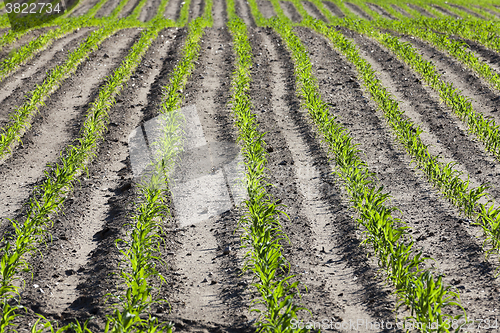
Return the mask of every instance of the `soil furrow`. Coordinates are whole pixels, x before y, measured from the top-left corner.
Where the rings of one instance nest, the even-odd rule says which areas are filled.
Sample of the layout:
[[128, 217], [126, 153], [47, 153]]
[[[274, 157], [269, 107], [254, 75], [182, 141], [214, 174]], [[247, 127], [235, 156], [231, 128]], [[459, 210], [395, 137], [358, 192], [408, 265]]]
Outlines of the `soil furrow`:
[[60, 151], [76, 137], [88, 105], [93, 100], [104, 77], [117, 67], [139, 34], [136, 29], [128, 29], [119, 32], [102, 43], [98, 51], [92, 54], [88, 60], [82, 64], [73, 76], [65, 81], [58, 91], [40, 109], [33, 121], [33, 126], [25, 135], [23, 139], [24, 146], [16, 148], [11, 157], [1, 167], [0, 200], [5, 204], [1, 206], [0, 217], [5, 218], [19, 218], [20, 209], [27, 201], [33, 188], [44, 176], [44, 171], [48, 163], [53, 163], [58, 159]]
[[20, 101], [23, 101], [29, 92], [35, 89], [36, 85], [41, 83], [45, 80], [47, 73], [56, 66], [61, 65], [67, 60], [67, 55], [75, 50], [92, 32], [94, 28], [83, 28], [67, 36], [57, 40], [47, 49], [40, 53], [26, 64], [22, 65], [8, 77], [4, 81], [0, 82], [0, 127], [3, 128], [9, 123], [9, 115], [14, 111], [15, 107], [20, 105]]
[[[211, 331], [216, 327], [232, 327], [239, 331], [248, 330], [248, 321], [255, 316], [248, 312], [250, 299], [246, 290], [248, 275], [240, 277], [243, 253], [240, 247], [239, 232], [234, 234], [241, 213], [234, 207], [221, 214], [187, 226], [181, 225], [181, 232], [177, 233], [180, 246], [176, 249], [174, 258], [170, 260], [171, 273], [182, 279], [176, 284], [172, 302], [173, 310], [172, 318], [181, 332], [192, 332], [203, 327]], [[227, 28], [207, 28], [201, 44], [201, 54], [194, 72], [186, 87], [184, 106], [196, 106], [195, 117], [199, 117], [203, 137], [207, 144], [227, 143], [235, 146], [236, 132], [227, 104], [230, 96], [231, 74], [234, 69], [234, 59], [231, 43], [231, 37]], [[226, 15], [224, 11], [214, 11], [214, 21], [222, 21]], [[214, 170], [211, 174], [214, 180], [219, 171]], [[214, 186], [211, 192], [214, 196], [219, 190]]]
[[204, 3], [205, 5], [204, 0], [191, 0], [189, 14], [189, 21], [191, 21], [197, 18], [202, 15], [203, 15]]
[[68, 17], [70, 18], [74, 18], [76, 17], [85, 15], [88, 11], [98, 3], [99, 3], [100, 0], [88, 0], [83, 3], [80, 3], [79, 7], [74, 10]]
[[[477, 57], [485, 62], [489, 65], [492, 70], [498, 74], [500, 73], [500, 55], [499, 53], [489, 49], [477, 42], [471, 40], [463, 39], [459, 39], [467, 44], [470, 49], [474, 52]], [[488, 85], [488, 83], [485, 84]], [[473, 74], [476, 75], [478, 74]]]
[[[291, 245], [286, 247], [285, 257], [291, 262], [293, 271], [307, 287], [307, 291], [302, 296], [302, 300], [308, 309], [312, 311], [312, 320], [316, 322], [351, 323], [360, 319], [371, 323], [382, 318], [395, 320], [390, 311], [394, 305], [390, 300], [381, 280], [375, 277], [377, 271], [366, 260], [366, 253], [359, 245], [355, 224], [333, 176], [328, 160], [327, 149], [318, 142], [306, 111], [301, 110], [299, 101], [295, 94], [295, 83], [292, 62], [287, 52], [273, 33], [269, 35], [264, 32], [255, 36], [253, 44], [259, 54], [259, 65], [255, 70], [254, 104], [257, 108], [262, 129], [268, 133], [265, 138], [272, 149], [269, 168], [271, 173], [272, 183], [276, 185], [276, 198], [281, 200], [287, 207], [283, 210], [292, 218], [282, 222], [291, 241]], [[301, 317], [307, 322], [310, 318], [306, 313]]]
[[[131, 221], [130, 217], [134, 212], [133, 202], [138, 200], [138, 194], [133, 185], [133, 176], [129, 158], [128, 135], [144, 121], [145, 109], [151, 88], [160, 75], [159, 67], [164, 55], [175, 51], [178, 43], [165, 43], [165, 40], [176, 41], [177, 29], [168, 29], [160, 32], [126, 87], [109, 114], [110, 120], [106, 136], [94, 161], [89, 168], [89, 176], [84, 178], [71, 197], [63, 213], [56, 221], [52, 234], [54, 238], [48, 249], [43, 253], [44, 261], [54, 263], [53, 267], [48, 267], [42, 263], [34, 264], [34, 282], [47, 291], [43, 294], [38, 290], [31, 288], [24, 295], [26, 304], [32, 304], [33, 310], [55, 319], [70, 321], [74, 318], [88, 319], [91, 315], [97, 315], [98, 319], [92, 325], [102, 331], [104, 314], [109, 313], [109, 305], [104, 304], [104, 295], [109, 291], [115, 291], [118, 280], [109, 274], [117, 271], [121, 256], [114, 243], [116, 239], [124, 236], [124, 226]], [[157, 108], [157, 102], [152, 107]]]
[[124, 18], [130, 15], [137, 6], [141, 0], [129, 0], [125, 6], [122, 9], [118, 16], [118, 18]]
[[454, 168], [471, 175], [471, 186], [478, 186], [490, 182], [493, 186], [488, 192], [498, 200], [500, 195], [500, 188], [495, 185], [500, 174], [500, 167], [494, 158], [486, 153], [483, 145], [468, 134], [466, 127], [456, 116], [452, 114], [446, 106], [440, 104], [439, 95], [431, 89], [421, 83], [419, 78], [401, 62], [391, 54], [387, 52], [376, 43], [368, 39], [357, 36], [355, 38], [366, 56], [377, 54], [376, 62], [371, 61], [375, 67], [387, 81], [394, 82], [390, 87], [395, 87], [394, 94], [404, 102], [406, 115], [421, 127], [424, 131], [421, 135], [422, 140], [429, 145], [429, 152], [442, 157], [444, 162], [456, 161], [460, 163]]
[[241, 17], [247, 26], [247, 29], [250, 29], [250, 27], [256, 27], [256, 24], [252, 15], [251, 14], [250, 8], [247, 1], [243, 0], [236, 0], [235, 3], [235, 11], [238, 16]]
[[[455, 87], [459, 89], [464, 96], [469, 97], [473, 108], [478, 111], [484, 114], [484, 116], [493, 118], [496, 122], [500, 122], [500, 114], [498, 114], [498, 105], [497, 100], [500, 99], [500, 92], [491, 89], [488, 83], [483, 80], [473, 71], [464, 66], [453, 57], [418, 39], [405, 36], [400, 39], [412, 44], [420, 53], [424, 59], [433, 62], [438, 69], [443, 79], [449, 82], [452, 82]], [[495, 54], [488, 53], [494, 56]]]
[[306, 11], [307, 11], [309, 15], [316, 19], [322, 20], [323, 22], [328, 23], [329, 23], [327, 19], [314, 4], [308, 1], [302, 1], [303, 6]]
[[419, 6], [409, 3], [407, 3], [408, 7], [409, 7], [414, 10], [415, 10], [421, 14], [422, 15], [426, 17], [434, 18], [435, 16], [430, 13], [426, 10], [422, 8]]
[[269, 0], [257, 0], [257, 5], [260, 12], [263, 16], [263, 17], [267, 19], [273, 16], [276, 16], [273, 6]]
[[412, 18], [412, 17], [408, 12], [404, 10], [400, 7], [396, 5], [392, 4], [389, 5], [393, 8], [393, 9], [397, 11], [403, 15], [408, 18]]
[[184, 3], [184, 1], [180, 0], [169, 0], [166, 7], [164, 15], [165, 18], [170, 19], [174, 21], [178, 20], [180, 15], [180, 11]]
[[356, 5], [351, 3], [346, 3], [348, 2], [344, 3], [345, 7], [346, 7], [352, 12], [358, 16], [362, 19], [369, 20], [373, 19], [372, 18], [360, 8]]
[[159, 8], [159, 6], [161, 2], [161, 0], [154, 0], [149, 2], [143, 7], [143, 8], [140, 15], [139, 16], [139, 20], [143, 22], [146, 22], [154, 18]]
[[[415, 38], [405, 38], [401, 39], [414, 45], [426, 60], [432, 61], [439, 70], [444, 80], [453, 83], [454, 87], [459, 89], [463, 95], [469, 98], [472, 106], [476, 111], [480, 112], [487, 118], [494, 119], [498, 124], [500, 121], [500, 116], [498, 113], [498, 101], [500, 98], [500, 93], [492, 89], [480, 78], [471, 70], [468, 69], [453, 58], [425, 43]], [[480, 167], [481, 174], [483, 177], [492, 170], [486, 170]], [[478, 143], [483, 152], [480, 156], [485, 154], [485, 149], [482, 144]], [[495, 179], [481, 179], [489, 182], [496, 183]], [[498, 164], [498, 160], [493, 163]], [[438, 100], [437, 95], [434, 99]]]
[[290, 19], [295, 23], [301, 22], [302, 18], [302, 17], [292, 3], [288, 1], [280, 1], [280, 6], [286, 16]]
[[[108, 0], [99, 10], [95, 15], [96, 18], [101, 18], [109, 16], [113, 11], [119, 4], [121, 0]], [[133, 0], [129, 0], [131, 1]]]
[[323, 1], [324, 6], [328, 9], [329, 9], [332, 14], [340, 18], [346, 17], [345, 16], [345, 15], [335, 4], [330, 1]]
[[[375, 141], [373, 136], [359, 140], [361, 149], [366, 153], [368, 165], [375, 171], [386, 192], [391, 193], [393, 205], [401, 209], [403, 219], [412, 229], [413, 236], [416, 241], [416, 248], [422, 248], [426, 256], [432, 256], [436, 261], [437, 270], [445, 275], [444, 281], [460, 289], [462, 302], [472, 320], [491, 315], [490, 309], [498, 306], [493, 296], [496, 295], [498, 286], [494, 276], [495, 267], [484, 261], [484, 253], [481, 248], [481, 239], [476, 239], [477, 229], [470, 226], [471, 221], [462, 218], [455, 208], [450, 205], [435, 189], [410, 167], [410, 158], [402, 152], [403, 148], [395, 143], [385, 122], [378, 120], [384, 116], [379, 112], [375, 113], [369, 108], [371, 115], [363, 114], [362, 118], [357, 118], [357, 126], [369, 127], [365, 122], [370, 117], [386, 135], [384, 142], [376, 143], [381, 149], [374, 149]], [[415, 93], [406, 98], [395, 89], [398, 82], [404, 81], [405, 76], [409, 82], [404, 88], [413, 92], [412, 88], [419, 84], [413, 83], [409, 72], [398, 80], [394, 81], [394, 76], [380, 75], [383, 85], [398, 98], [402, 98], [407, 104], [401, 106], [407, 112], [406, 106], [417, 108], [412, 102], [422, 103], [427, 100]], [[344, 31], [347, 36], [354, 39], [368, 61], [374, 66], [390, 59], [392, 55], [383, 53], [378, 47], [355, 33]], [[400, 73], [405, 66], [395, 66]], [[356, 137], [363, 133], [356, 132]], [[370, 100], [369, 105], [373, 105]]]
[[217, 29], [221, 29], [225, 27], [227, 19], [226, 20], [227, 15], [226, 2], [225, 0], [213, 0], [213, 28]]

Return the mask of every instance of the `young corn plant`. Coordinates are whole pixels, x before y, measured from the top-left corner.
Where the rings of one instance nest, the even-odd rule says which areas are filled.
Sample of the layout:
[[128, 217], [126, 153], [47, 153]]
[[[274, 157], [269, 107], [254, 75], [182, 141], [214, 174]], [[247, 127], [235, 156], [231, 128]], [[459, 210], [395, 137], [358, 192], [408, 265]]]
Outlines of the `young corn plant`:
[[[128, 236], [128, 240], [117, 240], [117, 247], [119, 243], [125, 244], [120, 250], [124, 258], [125, 267], [121, 269], [120, 275], [126, 287], [125, 295], [113, 295], [117, 300], [113, 314], [108, 319], [105, 330], [106, 333], [138, 332], [163, 332], [172, 333], [173, 323], [159, 323], [157, 318], [147, 314], [152, 304], [166, 302], [166, 300], [157, 300], [152, 293], [154, 289], [150, 283], [154, 279], [166, 282], [156, 269], [156, 265], [163, 262], [159, 256], [162, 239], [162, 220], [170, 216], [168, 201], [168, 189], [169, 175], [173, 167], [178, 154], [182, 151], [182, 143], [179, 133], [182, 117], [178, 109], [182, 103], [183, 97], [179, 92], [183, 90], [193, 70], [200, 51], [200, 43], [205, 27], [212, 25], [211, 16], [212, 1], [207, 2], [204, 16], [196, 19], [189, 24], [188, 35], [183, 51], [182, 59], [176, 67], [163, 94], [161, 106], [159, 111], [165, 121], [165, 134], [162, 141], [158, 142], [160, 155], [155, 157], [152, 173], [148, 173], [140, 186], [141, 202], [137, 209], [137, 214], [133, 219], [132, 228]], [[157, 34], [160, 29], [152, 28], [152, 33]], [[158, 25], [153, 23], [153, 27]]]
[[[290, 265], [283, 256], [282, 248], [279, 242], [289, 240], [281, 229], [278, 206], [266, 191], [265, 172], [266, 158], [265, 143], [262, 138], [263, 134], [258, 131], [255, 115], [251, 111], [251, 103], [249, 95], [251, 77], [250, 70], [252, 63], [252, 52], [245, 23], [234, 13], [234, 2], [229, 0], [227, 6], [229, 19], [228, 26], [233, 38], [236, 57], [236, 69], [233, 74], [232, 87], [232, 108], [239, 133], [238, 140], [241, 144], [247, 169], [246, 178], [247, 190], [249, 199], [245, 201], [247, 212], [241, 219], [239, 223], [244, 232], [242, 236], [242, 247], [248, 249], [245, 255], [246, 260], [244, 270], [251, 270], [255, 275], [253, 285], [261, 296], [252, 302], [255, 307], [251, 310], [260, 314], [259, 319], [256, 323], [259, 332], [282, 332], [305, 331], [292, 329], [291, 321], [297, 317], [297, 312], [307, 309], [296, 304], [295, 298], [300, 297], [299, 290], [299, 283], [294, 275], [286, 275], [290, 270]], [[258, 306], [263, 306], [265, 310], [261, 310]]]

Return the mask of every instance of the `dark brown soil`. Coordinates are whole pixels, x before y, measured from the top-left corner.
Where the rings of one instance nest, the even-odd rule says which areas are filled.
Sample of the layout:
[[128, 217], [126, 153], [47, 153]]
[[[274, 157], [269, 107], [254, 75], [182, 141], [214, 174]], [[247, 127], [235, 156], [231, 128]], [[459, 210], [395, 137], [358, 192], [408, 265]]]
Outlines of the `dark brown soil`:
[[332, 13], [333, 14], [338, 17], [341, 18], [345, 17], [345, 14], [333, 3], [329, 1], [324, 1], [323, 3], [325, 7], [329, 9]]

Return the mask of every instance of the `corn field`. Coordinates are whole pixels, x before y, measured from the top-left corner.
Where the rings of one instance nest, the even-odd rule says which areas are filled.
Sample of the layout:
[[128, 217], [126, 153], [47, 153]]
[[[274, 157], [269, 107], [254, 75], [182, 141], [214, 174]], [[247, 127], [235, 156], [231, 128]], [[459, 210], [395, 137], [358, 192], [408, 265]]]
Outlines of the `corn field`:
[[493, 332], [500, 329], [500, 113], [500, 2], [495, 0], [406, 0], [89, 0], [54, 2], [4, 0], [0, 5], [0, 331], [41, 333], [200, 332]]

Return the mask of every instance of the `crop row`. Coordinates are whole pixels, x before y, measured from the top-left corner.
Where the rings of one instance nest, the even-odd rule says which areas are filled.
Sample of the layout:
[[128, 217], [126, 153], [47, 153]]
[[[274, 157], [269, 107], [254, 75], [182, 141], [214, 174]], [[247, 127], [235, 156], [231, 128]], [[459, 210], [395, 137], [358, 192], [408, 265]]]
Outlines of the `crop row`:
[[[369, 172], [366, 163], [358, 157], [359, 153], [347, 132], [329, 113], [328, 106], [322, 101], [306, 50], [296, 35], [293, 33], [290, 20], [280, 14], [279, 3], [274, 0], [273, 5], [279, 17], [271, 19], [269, 24], [278, 32], [290, 50], [295, 66], [299, 95], [335, 157], [335, 161], [338, 169], [336, 173], [343, 181], [354, 208], [358, 211], [358, 222], [364, 226], [367, 238], [364, 242], [370, 244], [379, 258], [379, 263], [386, 271], [389, 279], [395, 286], [401, 304], [405, 304], [411, 311], [411, 316], [420, 323], [423, 331], [431, 330], [430, 323], [438, 323], [438, 331], [446, 331], [451, 315], [442, 313], [443, 308], [454, 305], [463, 309], [459, 303], [459, 295], [443, 284], [441, 276], [434, 276], [431, 270], [422, 268], [425, 261], [420, 252], [413, 249], [413, 240], [406, 230], [407, 226], [404, 222], [391, 216], [396, 207], [387, 207], [384, 203], [390, 196], [382, 192], [382, 188], [376, 185], [373, 174]], [[400, 112], [395, 102], [387, 99], [387, 93], [375, 76], [369, 64], [360, 57], [355, 46], [339, 33], [309, 16], [298, 1], [293, 1], [300, 13], [305, 18], [303, 24], [325, 34], [330, 40], [356, 67], [373, 97], [392, 118], [394, 125], [400, 127], [407, 137], [411, 131], [411, 127], [400, 118]], [[257, 5], [252, 1], [252, 7]]]
[[3, 129], [3, 133], [0, 136], [0, 159], [4, 161], [16, 143], [20, 142], [22, 136], [26, 130], [30, 127], [32, 118], [38, 110], [39, 107], [44, 105], [44, 101], [61, 86], [62, 82], [75, 72], [80, 64], [107, 38], [123, 27], [120, 23], [103, 27], [95, 31], [74, 51], [69, 54], [66, 62], [62, 65], [57, 66], [49, 73], [44, 81], [41, 85], [37, 85], [23, 104], [10, 114], [10, 123], [8, 127]]
[[[161, 148], [153, 163], [152, 171], [143, 177], [143, 181], [140, 185], [140, 200], [137, 204], [137, 214], [133, 218], [132, 228], [128, 235], [128, 240], [116, 240], [117, 244], [124, 244], [120, 250], [123, 256], [126, 267], [121, 269], [121, 278], [126, 287], [125, 295], [110, 295], [117, 299], [113, 315], [109, 316], [105, 329], [105, 333], [134, 332], [172, 332], [173, 323], [159, 323], [157, 318], [147, 315], [149, 309], [153, 303], [168, 302], [163, 299], [155, 299], [153, 292], [154, 288], [150, 281], [154, 279], [164, 282], [164, 278], [156, 271], [156, 264], [164, 262], [158, 255], [162, 241], [162, 226], [165, 218], [170, 216], [168, 201], [168, 176], [173, 168], [175, 161], [182, 149], [182, 140], [178, 131], [182, 118], [177, 108], [181, 105], [183, 96], [176, 93], [183, 90], [188, 78], [191, 74], [199, 54], [199, 44], [205, 27], [211, 25], [211, 1], [206, 4], [204, 16], [193, 21], [189, 25], [188, 37], [184, 47], [182, 59], [175, 69], [164, 92], [159, 112], [164, 120], [163, 125], [164, 137], [158, 143]], [[143, 34], [144, 42], [140, 41], [133, 46], [144, 53], [151, 42], [165, 24], [159, 24], [154, 21], [150, 30]], [[73, 324], [62, 328], [61, 332], [69, 328], [82, 327], [78, 324]]]
[[[44, 24], [27, 29], [21, 30], [15, 30], [11, 29], [5, 34], [0, 37], [0, 49], [12, 43], [24, 35], [36, 29], [47, 27], [54, 27], [60, 24], [64, 27], [69, 26], [75, 26], [75, 29], [86, 24], [93, 24], [97, 22], [91, 20], [97, 12], [108, 0], [101, 0], [91, 9], [84, 15], [80, 17], [73, 19], [69, 19], [65, 18], [71, 13], [66, 13], [64, 15]], [[34, 39], [35, 45], [41, 45], [41, 47], [46, 47], [44, 43], [36, 42], [36, 39]], [[52, 38], [59, 38], [55, 36], [61, 37], [64, 33], [63, 31], [58, 33], [61, 35], [56, 34]], [[41, 36], [45, 43], [50, 42], [51, 44], [51, 40], [44, 39], [43, 36]], [[8, 21], [7, 15], [2, 16], [9, 22]], [[1, 65], [2, 71], [5, 65]], [[72, 32], [70, 31], [64, 32], [66, 33]], [[37, 50], [34, 47], [33, 50]], [[10, 62], [15, 62], [14, 60]]]
[[263, 135], [258, 129], [255, 115], [251, 110], [252, 106], [249, 94], [251, 78], [250, 71], [252, 64], [252, 50], [249, 42], [247, 29], [243, 21], [234, 13], [234, 4], [233, 0], [228, 0], [228, 13], [229, 19], [228, 26], [233, 38], [236, 57], [236, 69], [233, 74], [231, 103], [236, 125], [238, 129], [238, 140], [242, 148], [246, 166], [246, 182], [248, 198], [245, 202], [247, 213], [240, 220], [240, 225], [244, 231], [241, 237], [242, 246], [247, 249], [244, 270], [252, 270], [256, 281], [252, 284], [261, 296], [252, 302], [263, 306], [265, 310], [255, 306], [252, 310], [261, 314], [256, 324], [261, 332], [288, 332], [305, 330], [292, 330], [291, 321], [297, 317], [297, 312], [306, 309], [296, 304], [293, 298], [300, 297], [298, 286], [300, 282], [296, 280], [296, 276], [288, 274], [290, 270], [290, 263], [284, 258], [280, 242], [288, 240], [287, 236], [282, 230], [279, 218], [280, 213], [279, 206], [266, 191], [266, 166], [267, 162], [265, 146]]
[[[140, 40], [135, 44], [120, 67], [107, 80], [107, 84], [100, 90], [99, 95], [89, 111], [79, 139], [80, 146], [70, 146], [61, 157], [60, 163], [45, 173], [47, 178], [42, 185], [36, 189], [30, 204], [25, 222], [12, 221], [15, 232], [10, 238], [4, 240], [3, 257], [1, 262], [2, 276], [2, 285], [0, 292], [3, 308], [3, 319], [0, 325], [0, 333], [5, 331], [19, 314], [15, 312], [18, 306], [11, 306], [11, 301], [18, 292], [18, 288], [14, 283], [21, 268], [28, 269], [25, 256], [35, 250], [37, 242], [42, 239], [46, 231], [51, 225], [50, 216], [60, 210], [68, 193], [72, 191], [72, 187], [79, 174], [85, 170], [85, 166], [95, 155], [99, 141], [106, 129], [107, 113], [114, 103], [114, 96], [118, 94], [135, 69], [160, 29], [170, 25], [168, 21], [158, 17], [151, 23], [151, 27], [142, 33]], [[159, 225], [154, 219], [159, 217], [165, 210], [164, 199], [152, 188], [144, 187], [143, 192], [145, 203], [139, 205], [139, 213], [134, 220], [136, 228], [129, 234], [132, 239], [130, 248], [122, 251], [133, 268], [133, 274], [122, 271], [122, 276], [129, 288], [124, 301], [122, 311], [116, 310], [113, 316], [108, 317], [108, 332], [121, 332], [137, 325], [147, 326], [153, 329], [155, 324], [153, 319], [144, 322], [137, 315], [151, 304], [145, 294], [149, 294], [150, 290], [146, 280], [154, 274], [154, 263], [150, 261], [150, 266], [145, 265], [145, 260], [154, 259], [151, 246], [157, 238], [157, 234], [151, 234]], [[124, 24], [116, 25], [109, 27], [104, 27], [95, 32], [87, 40], [75, 53], [80, 56], [85, 51], [94, 49], [105, 37], [122, 28]], [[202, 27], [211, 21], [200, 18], [190, 24], [190, 36], [185, 58], [190, 58], [193, 51], [198, 52], [196, 48], [202, 33]], [[72, 324], [59, 330], [61, 332], [71, 327], [76, 330], [86, 330], [86, 325]], [[76, 67], [75, 63], [80, 59], [72, 60], [71, 54], [65, 68]], [[175, 72], [180, 76], [186, 75], [185, 71], [180, 69]], [[52, 327], [51, 323], [44, 323], [42, 329]], [[146, 240], [146, 244], [137, 244], [137, 242]], [[164, 105], [171, 99], [167, 96]], [[180, 80], [185, 81], [185, 77]]]

